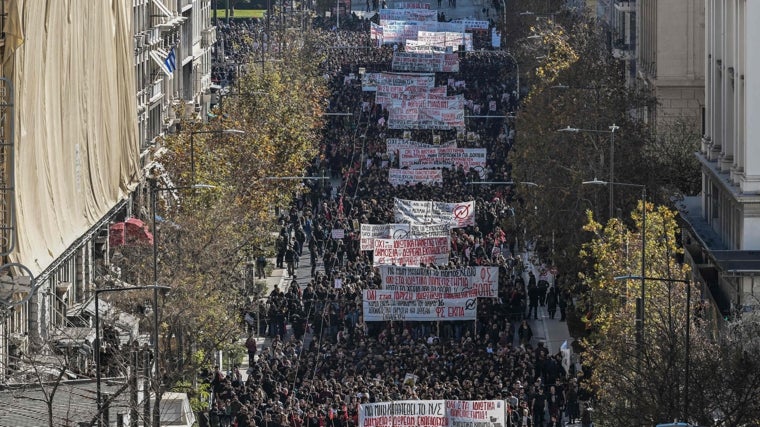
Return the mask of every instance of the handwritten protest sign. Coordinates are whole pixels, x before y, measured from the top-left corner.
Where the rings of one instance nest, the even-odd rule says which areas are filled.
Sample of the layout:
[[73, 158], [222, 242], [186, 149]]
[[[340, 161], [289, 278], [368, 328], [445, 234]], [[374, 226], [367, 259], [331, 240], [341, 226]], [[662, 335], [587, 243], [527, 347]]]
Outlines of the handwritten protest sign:
[[444, 237], [434, 237], [403, 239], [375, 239], [373, 259], [374, 265], [394, 264], [397, 265], [418, 266], [421, 264], [427, 264], [444, 265], [448, 263], [450, 246], [449, 236]]
[[498, 298], [498, 267], [467, 267], [450, 270], [444, 270], [414, 267], [403, 267], [383, 265], [379, 267], [382, 283], [382, 289], [402, 292], [443, 293], [445, 297], [460, 297], [464, 296], [487, 297]]
[[392, 62], [392, 69], [395, 71], [420, 72], [459, 72], [459, 56], [455, 53], [427, 53], [405, 52], [394, 52]]
[[477, 312], [477, 298], [437, 298], [433, 296], [425, 297], [418, 293], [377, 290], [363, 290], [363, 320], [368, 321], [444, 321], [475, 320]]

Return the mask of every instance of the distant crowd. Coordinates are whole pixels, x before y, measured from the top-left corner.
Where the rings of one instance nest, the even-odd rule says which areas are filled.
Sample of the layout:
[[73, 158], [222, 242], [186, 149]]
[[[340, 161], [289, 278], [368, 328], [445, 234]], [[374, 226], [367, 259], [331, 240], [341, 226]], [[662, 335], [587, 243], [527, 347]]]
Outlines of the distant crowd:
[[[465, 137], [455, 131], [435, 131], [441, 141], [457, 140], [459, 147], [479, 147], [488, 149], [487, 170], [443, 169], [443, 185], [390, 186], [387, 171], [398, 161], [396, 153], [386, 153], [385, 138], [402, 138], [402, 131], [387, 128], [388, 110], [374, 103], [374, 94], [361, 91], [359, 68], [369, 72], [389, 71], [394, 47], [369, 48], [368, 32], [358, 20], [347, 30], [315, 29], [327, 52], [322, 68], [331, 85], [330, 111], [352, 113], [328, 118], [319, 155], [309, 173], [335, 177], [336, 188], [328, 181], [307, 182], [311, 191], [280, 216], [281, 229], [276, 245], [276, 267], [288, 269], [287, 286], [273, 290], [264, 305], [253, 303], [246, 318], [260, 318], [260, 322], [249, 322], [247, 381], [239, 370], [207, 372], [213, 392], [213, 405], [207, 416], [211, 426], [290, 426], [294, 427], [357, 426], [359, 403], [433, 399], [476, 400], [505, 400], [509, 426], [561, 426], [563, 419], [590, 424], [590, 413], [580, 403], [587, 399], [586, 387], [562, 361], [561, 355], [550, 353], [546, 345], [535, 338], [528, 319], [543, 305], [553, 318], [557, 313], [562, 321], [571, 301], [561, 276], [549, 278], [549, 266], [536, 259], [526, 259], [528, 244], [515, 216], [515, 208], [525, 202], [510, 185], [480, 185], [481, 181], [510, 181], [509, 155], [517, 137], [507, 116], [520, 107], [512, 60], [501, 51], [481, 51], [463, 55], [459, 73], [438, 74], [436, 83], [449, 86], [448, 94], [462, 93], [468, 101], [465, 115], [469, 115]], [[360, 250], [359, 225], [394, 223], [393, 198], [476, 203], [476, 225], [452, 230], [449, 265], [432, 268], [451, 269], [466, 266], [496, 266], [499, 272], [498, 298], [478, 298], [477, 321], [429, 322], [365, 322], [362, 315], [362, 289], [380, 289], [379, 271], [373, 267], [372, 252]], [[433, 143], [432, 131], [415, 130], [407, 137], [420, 142]], [[259, 349], [254, 338], [257, 334], [272, 337], [271, 345]], [[309, 276], [301, 277], [296, 273], [303, 262], [309, 263]], [[344, 238], [333, 238], [332, 229], [344, 229]], [[531, 272], [529, 261], [538, 265], [539, 278]]]

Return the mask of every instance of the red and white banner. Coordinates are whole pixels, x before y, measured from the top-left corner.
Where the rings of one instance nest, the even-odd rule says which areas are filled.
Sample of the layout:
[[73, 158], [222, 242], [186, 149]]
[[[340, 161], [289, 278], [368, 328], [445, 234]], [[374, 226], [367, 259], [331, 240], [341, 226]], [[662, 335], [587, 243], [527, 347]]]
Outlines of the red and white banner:
[[467, 267], [450, 270], [445, 270], [415, 267], [403, 267], [383, 265], [379, 267], [382, 283], [382, 289], [387, 290], [416, 293], [420, 297], [427, 295], [440, 295], [444, 298], [483, 297], [498, 298], [498, 267]]
[[395, 71], [420, 72], [459, 72], [459, 56], [455, 53], [448, 54], [432, 53], [394, 52], [392, 62], [392, 69]]
[[394, 186], [405, 185], [415, 185], [420, 183], [428, 185], [439, 184], [443, 183], [442, 170], [426, 170], [422, 169], [416, 170], [394, 169], [389, 169], [389, 183]]
[[461, 166], [467, 171], [472, 168], [485, 172], [487, 157], [487, 150], [484, 148], [448, 148], [408, 148], [399, 150], [399, 167], [404, 168], [449, 168]]
[[416, 293], [410, 293], [380, 290], [363, 290], [363, 320], [368, 321], [444, 321], [475, 320], [477, 312], [477, 298], [458, 298], [454, 299], [432, 298], [423, 299], [417, 298]]
[[455, 400], [407, 400], [403, 401], [378, 402], [359, 405], [358, 420], [358, 427], [400, 427], [404, 426], [441, 427], [494, 427], [505, 426], [505, 403], [501, 400], [479, 400], [475, 401]]
[[448, 224], [382, 224], [377, 225], [369, 224], [361, 224], [360, 231], [360, 250], [365, 251], [370, 251], [374, 250], [374, 239], [378, 238], [385, 239], [401, 239], [425, 237], [443, 237], [450, 236], [450, 229]]
[[422, 264], [431, 265], [445, 265], [449, 263], [450, 241], [450, 236], [444, 237], [435, 237], [400, 239], [374, 239], [374, 244], [373, 265], [388, 265], [419, 266]]
[[394, 210], [395, 220], [401, 223], [405, 222], [412, 223], [444, 223], [453, 228], [457, 228], [475, 225], [475, 201], [454, 203], [427, 201], [417, 201], [394, 198]]

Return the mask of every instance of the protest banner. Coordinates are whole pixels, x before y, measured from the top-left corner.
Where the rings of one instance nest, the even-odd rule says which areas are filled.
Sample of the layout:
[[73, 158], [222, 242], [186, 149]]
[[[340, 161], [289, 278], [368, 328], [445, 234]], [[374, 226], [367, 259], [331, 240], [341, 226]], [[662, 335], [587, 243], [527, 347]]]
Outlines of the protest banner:
[[481, 297], [494, 298], [498, 297], [498, 267], [485, 267], [479, 266], [458, 268], [451, 270], [444, 270], [416, 267], [405, 267], [383, 265], [379, 266], [382, 289], [395, 291], [427, 293], [443, 293], [445, 297]]
[[395, 71], [420, 72], [459, 72], [459, 56], [455, 53], [425, 53], [403, 52], [394, 52], [392, 62], [392, 69]]
[[410, 293], [380, 290], [363, 290], [363, 319], [368, 322], [375, 321], [446, 321], [475, 320], [477, 313], [477, 298], [438, 298], [431, 296], [419, 295], [422, 293]]
[[385, 21], [437, 21], [438, 16], [437, 14], [437, 10], [431, 9], [414, 8], [402, 9], [390, 9], [386, 8], [380, 10], [380, 25], [385, 25]]
[[332, 239], [342, 239], [346, 236], [345, 235], [344, 229], [332, 229], [331, 234]]
[[432, 237], [401, 239], [374, 239], [374, 246], [373, 263], [375, 266], [389, 264], [412, 266], [418, 266], [421, 264], [434, 265], [446, 265], [449, 259], [450, 243], [450, 236], [444, 237]]
[[394, 186], [405, 185], [415, 185], [419, 183], [428, 185], [439, 184], [443, 182], [442, 174], [441, 170], [413, 170], [393, 169], [389, 169], [389, 183]]
[[505, 426], [505, 403], [501, 400], [476, 400], [472, 401], [460, 400], [403, 400], [360, 404], [358, 414], [358, 427], [397, 427], [401, 426], [450, 427], [496, 427]]
[[453, 228], [457, 228], [475, 225], [475, 201], [455, 203], [428, 201], [417, 201], [394, 198], [394, 210], [395, 220], [400, 223], [406, 222], [411, 223], [444, 223]]
[[383, 402], [360, 404], [358, 414], [358, 427], [392, 427], [407, 426], [430, 427], [449, 426], [446, 416], [445, 401], [441, 400], [412, 400], [406, 401]]
[[450, 235], [450, 229], [448, 224], [409, 224], [402, 223], [398, 224], [381, 224], [377, 225], [371, 224], [361, 224], [360, 229], [360, 250], [365, 251], [370, 251], [374, 250], [374, 239], [378, 238], [387, 239], [402, 239], [420, 237], [445, 237]]
[[445, 402], [446, 410], [446, 417], [450, 427], [486, 427], [505, 426], [505, 403], [501, 400], [475, 400], [471, 401], [459, 400], [448, 400]]
[[487, 156], [487, 150], [484, 148], [457, 148], [451, 147], [437, 148], [405, 148], [399, 150], [399, 167], [415, 169], [418, 168], [452, 168], [462, 166], [466, 172], [473, 168], [477, 170], [484, 171], [486, 166]]
[[386, 144], [386, 153], [391, 154], [398, 152], [400, 149], [417, 148], [456, 148], [457, 144], [456, 140], [447, 141], [440, 144], [430, 144], [406, 139], [394, 138], [388, 138], [385, 140]]
[[487, 31], [490, 25], [488, 21], [481, 20], [465, 19], [455, 19], [451, 22], [458, 23], [464, 25], [466, 30], [472, 30]]

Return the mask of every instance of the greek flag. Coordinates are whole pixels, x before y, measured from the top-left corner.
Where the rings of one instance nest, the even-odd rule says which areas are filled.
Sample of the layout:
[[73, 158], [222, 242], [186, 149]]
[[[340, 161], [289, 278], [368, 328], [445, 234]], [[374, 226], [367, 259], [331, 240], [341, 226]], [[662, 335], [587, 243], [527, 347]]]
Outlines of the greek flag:
[[175, 48], [174, 50], [173, 46], [167, 55], [165, 61], [164, 59], [164, 63], [169, 73], [173, 73], [176, 69], [176, 61]]

